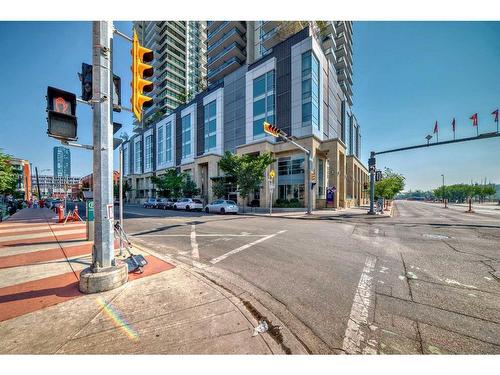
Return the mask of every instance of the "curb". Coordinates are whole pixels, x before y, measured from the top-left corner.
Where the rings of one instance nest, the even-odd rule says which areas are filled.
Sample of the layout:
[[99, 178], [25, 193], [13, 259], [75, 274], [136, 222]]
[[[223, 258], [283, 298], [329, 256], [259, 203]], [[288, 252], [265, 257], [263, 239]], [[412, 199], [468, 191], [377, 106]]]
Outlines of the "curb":
[[250, 322], [253, 328], [257, 327], [261, 319], [266, 320], [271, 329], [265, 334], [259, 335], [272, 350], [272, 354], [312, 354], [311, 350], [287, 328], [283, 322], [278, 318], [257, 298], [252, 293], [229, 281], [217, 274], [207, 271], [213, 266], [203, 264], [192, 260], [192, 264], [176, 259], [169, 255], [160, 254], [143, 245], [131, 240], [132, 245], [140, 250], [172, 264], [200, 280], [216, 290], [226, 298], [230, 300], [246, 320]]

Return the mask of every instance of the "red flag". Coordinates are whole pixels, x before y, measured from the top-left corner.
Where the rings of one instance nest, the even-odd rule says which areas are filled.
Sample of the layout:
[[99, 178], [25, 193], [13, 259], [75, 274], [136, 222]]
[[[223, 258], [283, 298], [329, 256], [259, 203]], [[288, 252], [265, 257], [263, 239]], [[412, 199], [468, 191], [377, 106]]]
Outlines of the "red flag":
[[436, 121], [434, 128], [433, 134], [434, 133], [438, 133], [438, 122]]
[[454, 133], [455, 131], [455, 118], [453, 118], [452, 123], [452, 129]]
[[499, 120], [499, 109], [497, 109], [491, 113], [494, 117], [494, 122], [497, 122], [498, 124]]
[[478, 114], [476, 113], [474, 114], [469, 118], [473, 121], [473, 126], [478, 126]]

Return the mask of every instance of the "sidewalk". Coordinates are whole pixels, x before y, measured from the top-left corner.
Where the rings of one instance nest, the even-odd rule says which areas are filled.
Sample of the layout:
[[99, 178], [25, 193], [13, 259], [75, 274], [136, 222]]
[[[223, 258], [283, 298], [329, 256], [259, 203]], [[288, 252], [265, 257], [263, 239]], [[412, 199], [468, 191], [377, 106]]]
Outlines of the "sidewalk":
[[143, 274], [129, 274], [129, 282], [115, 290], [93, 295], [82, 295], [78, 289], [79, 272], [90, 264], [92, 243], [85, 240], [85, 227], [84, 223], [57, 224], [53, 213], [47, 209], [24, 209], [0, 224], [0, 354], [50, 354], [54, 353], [93, 354], [143, 353], [148, 354], [246, 353], [257, 354], [282, 353], [279, 346], [266, 334], [252, 337], [253, 329], [257, 323], [236, 298], [185, 267], [178, 267], [143, 250], [134, 249], [135, 253], [142, 253], [148, 261]]
[[392, 216], [393, 212], [392, 210], [393, 206], [382, 214], [372, 215], [373, 216], [366, 215], [369, 210], [369, 206], [361, 206], [357, 207], [354, 207], [342, 209], [331, 210], [333, 209], [312, 210], [311, 215], [307, 215], [304, 210], [299, 212], [273, 212], [270, 216], [269, 212], [244, 212], [240, 210], [240, 213], [243, 215], [281, 218], [309, 220], [330, 220], [352, 218], [373, 219]]

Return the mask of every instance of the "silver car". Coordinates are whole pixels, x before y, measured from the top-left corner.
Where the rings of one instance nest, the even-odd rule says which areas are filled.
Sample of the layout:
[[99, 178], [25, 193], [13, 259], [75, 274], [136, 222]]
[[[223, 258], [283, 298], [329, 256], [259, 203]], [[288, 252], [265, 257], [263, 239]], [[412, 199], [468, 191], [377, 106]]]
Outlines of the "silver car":
[[238, 207], [236, 203], [232, 200], [216, 200], [210, 203], [211, 204], [206, 205], [205, 210], [206, 213], [222, 213], [220, 214], [230, 213], [237, 214], [238, 212]]

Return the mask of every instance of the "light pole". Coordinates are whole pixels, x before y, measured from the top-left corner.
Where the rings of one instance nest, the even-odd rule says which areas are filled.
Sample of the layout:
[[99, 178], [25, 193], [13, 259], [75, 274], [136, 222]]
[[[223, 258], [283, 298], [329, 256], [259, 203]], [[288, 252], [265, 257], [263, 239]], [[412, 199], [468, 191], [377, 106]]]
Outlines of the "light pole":
[[445, 197], [445, 179], [444, 174], [441, 174], [442, 178], [442, 194], [443, 198], [444, 208], [447, 208], [447, 203]]

